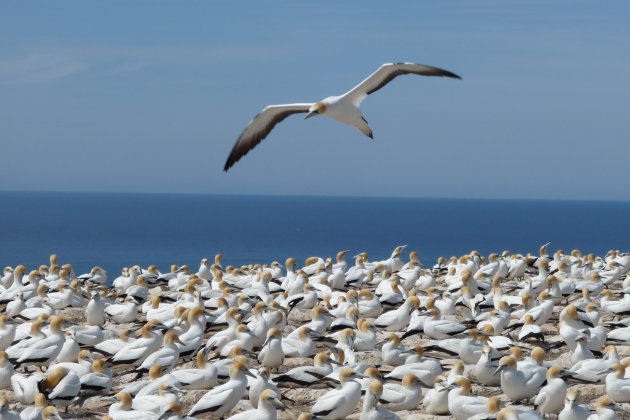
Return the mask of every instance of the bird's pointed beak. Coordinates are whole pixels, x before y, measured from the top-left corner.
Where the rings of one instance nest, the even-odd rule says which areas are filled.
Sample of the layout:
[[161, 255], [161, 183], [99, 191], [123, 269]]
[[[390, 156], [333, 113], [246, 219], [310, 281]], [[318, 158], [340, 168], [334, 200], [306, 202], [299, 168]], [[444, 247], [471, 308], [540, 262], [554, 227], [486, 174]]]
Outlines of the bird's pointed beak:
[[318, 114], [317, 113], [316, 111], [310, 111], [304, 118], [304, 119], [308, 119]]
[[438, 392], [448, 392], [456, 387], [456, 385], [455, 384], [451, 384], [439, 390]]
[[493, 374], [493, 376], [498, 374], [500, 372], [505, 368], [505, 365], [501, 365], [497, 367]]
[[279, 399], [275, 399], [274, 397], [273, 401], [273, 405], [278, 408], [283, 409], [287, 408], [285, 404], [283, 404]]

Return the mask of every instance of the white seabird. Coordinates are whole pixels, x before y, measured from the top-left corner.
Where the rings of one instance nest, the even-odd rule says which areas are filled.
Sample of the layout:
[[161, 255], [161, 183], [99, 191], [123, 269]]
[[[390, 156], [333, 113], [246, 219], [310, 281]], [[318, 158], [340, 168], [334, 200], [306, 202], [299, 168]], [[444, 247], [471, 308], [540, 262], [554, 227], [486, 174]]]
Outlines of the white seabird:
[[458, 75], [439, 68], [413, 63], [385, 63], [363, 81], [349, 91], [339, 96], [331, 96], [315, 103], [298, 103], [267, 106], [249, 123], [235, 143], [224, 167], [226, 172], [240, 159], [264, 139], [265, 139], [275, 126], [289, 116], [298, 113], [307, 113], [305, 119], [318, 115], [326, 115], [338, 121], [355, 127], [367, 136], [373, 138], [372, 131], [359, 108], [363, 100], [370, 94], [379, 90], [396, 77], [400, 75], [413, 74], [428, 76], [443, 76], [460, 79]]

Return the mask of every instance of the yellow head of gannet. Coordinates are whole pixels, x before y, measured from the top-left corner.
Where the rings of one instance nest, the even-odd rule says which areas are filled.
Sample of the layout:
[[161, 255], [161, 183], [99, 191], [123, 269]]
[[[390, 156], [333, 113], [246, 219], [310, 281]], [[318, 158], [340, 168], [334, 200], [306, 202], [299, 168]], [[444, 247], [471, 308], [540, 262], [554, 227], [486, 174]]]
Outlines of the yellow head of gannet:
[[494, 414], [498, 413], [501, 409], [501, 402], [499, 398], [495, 396], [489, 398], [486, 404], [488, 414]]
[[62, 317], [57, 315], [52, 315], [54, 316], [49, 317], [49, 322], [50, 326], [49, 327], [51, 332], [60, 332], [62, 326], [65, 321], [66, 320]]
[[57, 408], [53, 406], [48, 406], [43, 410], [41, 415], [43, 420], [60, 420], [62, 419], [58, 412]]
[[369, 390], [377, 399], [381, 397], [383, 390], [383, 385], [380, 380], [375, 379], [370, 382], [370, 383], [368, 387]]
[[358, 373], [353, 370], [354, 369], [348, 368], [343, 368], [340, 373], [339, 375], [339, 379], [342, 384], [355, 378], [359, 377], [363, 377], [364, 375]]
[[289, 271], [293, 271], [297, 263], [297, 260], [294, 258], [290, 257], [285, 260], [285, 266]]
[[279, 396], [274, 390], [270, 389], [266, 389], [259, 395], [259, 406], [273, 406], [279, 408], [286, 408], [286, 406], [279, 400]]
[[556, 366], [551, 366], [547, 371], [546, 375], [547, 381], [549, 381], [555, 378], [559, 378], [563, 371], [564, 370], [560, 367]]
[[192, 324], [193, 323], [197, 321], [199, 319], [204, 318], [204, 309], [200, 307], [194, 307], [189, 310], [187, 317], [188, 322]]
[[35, 406], [40, 408], [44, 408], [47, 406], [47, 402], [46, 397], [43, 393], [37, 393], [35, 396], [34, 400], [34, 404]]
[[[470, 395], [472, 388], [472, 386], [470, 380], [462, 376], [455, 378], [454, 386], [461, 387], [462, 389], [461, 395]], [[449, 389], [447, 388], [449, 387], [445, 388], [443, 389]]]
[[412, 388], [418, 384], [419, 380], [417, 376], [413, 374], [408, 374], [403, 377], [402, 384], [402, 386], [407, 389]]
[[92, 370], [95, 372], [99, 373], [103, 373], [105, 368], [105, 360], [103, 359], [96, 359], [92, 364]]
[[370, 367], [366, 369], [365, 369], [363, 373], [364, 377], [376, 379], [380, 381], [384, 381], [384, 377], [378, 369], [374, 367]]
[[536, 361], [538, 365], [542, 365], [543, 362], [545, 357], [545, 351], [540, 347], [535, 347], [531, 352], [531, 358]]
[[495, 370], [495, 374], [507, 368], [512, 369], [516, 369], [517, 364], [517, 360], [512, 356], [503, 356], [500, 360], [497, 369]]
[[463, 375], [464, 374], [465, 366], [463, 362], [458, 360], [458, 361], [455, 362], [451, 369], [450, 374], [461, 375]]
[[597, 399], [596, 405], [596, 409], [608, 408], [612, 410], [616, 410], [623, 411], [615, 402], [613, 399], [606, 395], [603, 396]]
[[514, 359], [518, 361], [519, 360], [522, 358], [522, 350], [520, 347], [514, 346], [509, 349], [510, 354]]
[[162, 366], [158, 364], [154, 364], [149, 368], [149, 372], [148, 375], [150, 379], [150, 380], [154, 380], [159, 379], [162, 373]]
[[340, 332], [338, 337], [339, 341], [339, 342], [347, 344], [351, 347], [353, 342], [356, 337], [356, 333], [353, 329], [349, 328], [346, 328]]
[[236, 379], [242, 374], [252, 377], [256, 377], [248, 370], [246, 362], [243, 360], [243, 356], [237, 356], [237, 358], [230, 368], [229, 373], [231, 379]]
[[51, 372], [47, 374], [42, 383], [43, 389], [49, 390], [53, 390], [59, 383], [68, 373], [68, 369], [62, 367], [58, 367]]

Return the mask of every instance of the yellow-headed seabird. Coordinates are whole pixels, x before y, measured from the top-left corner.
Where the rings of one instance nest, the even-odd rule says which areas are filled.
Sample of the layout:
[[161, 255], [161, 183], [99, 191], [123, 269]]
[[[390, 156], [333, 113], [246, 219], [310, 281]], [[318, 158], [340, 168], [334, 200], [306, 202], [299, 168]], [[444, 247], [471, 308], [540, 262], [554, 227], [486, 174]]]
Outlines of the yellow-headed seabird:
[[225, 172], [265, 138], [277, 124], [292, 114], [301, 113], [307, 113], [305, 119], [318, 115], [326, 115], [340, 122], [354, 126], [368, 137], [373, 138], [372, 131], [359, 108], [362, 101], [370, 94], [380, 89], [396, 77], [400, 75], [413, 74], [428, 76], [443, 76], [460, 79], [458, 75], [439, 68], [413, 63], [385, 63], [363, 81], [346, 93], [339, 96], [331, 96], [315, 103], [298, 103], [267, 106], [249, 123], [234, 145], [224, 167]]

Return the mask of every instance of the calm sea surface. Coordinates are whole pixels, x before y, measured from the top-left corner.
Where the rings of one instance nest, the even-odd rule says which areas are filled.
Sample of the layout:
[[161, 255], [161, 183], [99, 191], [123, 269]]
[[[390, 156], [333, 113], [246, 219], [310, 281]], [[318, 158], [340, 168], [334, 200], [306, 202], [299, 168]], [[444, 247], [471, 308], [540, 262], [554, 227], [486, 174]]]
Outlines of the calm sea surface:
[[583, 252], [604, 253], [610, 249], [630, 250], [630, 202], [544, 201], [377, 198], [225, 196], [199, 195], [0, 192], [0, 266], [24, 264], [30, 269], [48, 262], [49, 253], [57, 253], [61, 263], [72, 262], [78, 275], [99, 264], [114, 278], [123, 266], [156, 264], [165, 272], [171, 264], [189, 264], [195, 271], [202, 257], [212, 258], [218, 252], [224, 253], [224, 264], [267, 263], [292, 256], [300, 261], [312, 255], [333, 256], [338, 250], [351, 249], [353, 253], [368, 252], [371, 260], [387, 258], [395, 246], [404, 244], [419, 252], [423, 262], [432, 263], [439, 256], [461, 255], [475, 249], [485, 254], [495, 251], [534, 252], [545, 242], [552, 241], [551, 250], [580, 248]]

